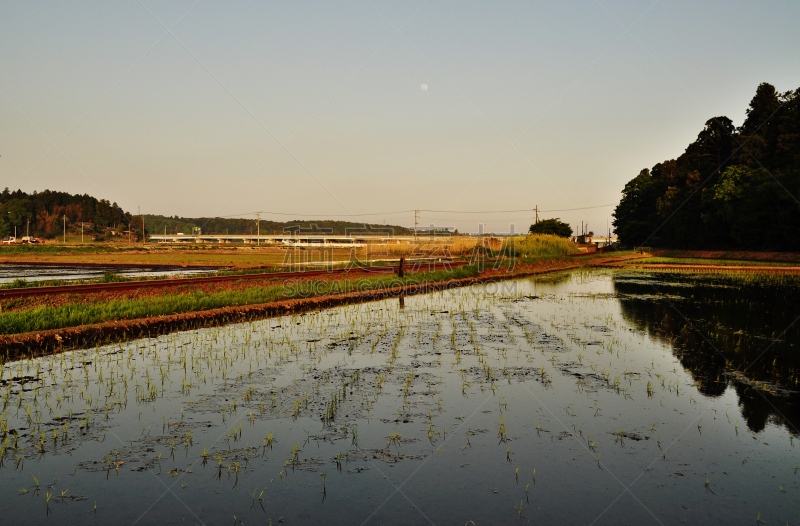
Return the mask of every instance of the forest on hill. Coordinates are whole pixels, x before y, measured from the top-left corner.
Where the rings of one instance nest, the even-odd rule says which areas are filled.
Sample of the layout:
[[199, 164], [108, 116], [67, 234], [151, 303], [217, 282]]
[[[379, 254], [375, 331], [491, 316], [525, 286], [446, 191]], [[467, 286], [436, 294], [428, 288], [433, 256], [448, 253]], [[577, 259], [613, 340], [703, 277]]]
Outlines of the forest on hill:
[[[67, 235], [80, 233], [82, 225], [84, 233], [99, 241], [117, 238], [127, 240], [130, 226], [133, 240], [139, 240], [142, 229], [142, 217], [124, 211], [118, 204], [90, 196], [47, 190], [28, 194], [21, 190], [11, 191], [7, 187], [0, 195], [0, 237], [16, 234], [21, 238], [29, 232], [32, 236], [47, 239], [60, 238], [66, 226]], [[309, 234], [314, 233], [340, 235], [370, 233], [384, 235], [409, 235], [412, 231], [406, 227], [331, 220], [299, 220], [284, 222], [261, 220], [257, 226], [255, 218], [191, 218], [144, 214], [144, 223], [147, 235], [167, 233], [172, 234], [180, 232], [191, 235], [198, 229], [205, 234], [253, 235], [258, 231], [263, 235], [296, 231]]]
[[34, 237], [53, 238], [62, 235], [65, 227], [68, 233], [80, 231], [82, 223], [85, 234], [104, 235], [110, 231], [120, 232], [132, 224], [134, 232], [141, 231], [139, 219], [126, 212], [114, 202], [89, 196], [49, 190], [28, 194], [20, 190], [12, 192], [7, 187], [0, 194], [0, 236], [14, 235], [15, 227], [18, 237], [25, 236], [28, 231]]
[[148, 235], [169, 234], [183, 233], [187, 235], [195, 234], [195, 229], [199, 228], [203, 234], [253, 235], [259, 232], [263, 235], [276, 234], [282, 234], [292, 231], [298, 231], [309, 234], [316, 233], [334, 235], [361, 234], [370, 232], [383, 235], [386, 231], [391, 235], [408, 235], [413, 232], [409, 228], [394, 225], [370, 224], [346, 221], [324, 220], [296, 220], [284, 222], [277, 222], [262, 219], [258, 226], [255, 218], [187, 218], [175, 216], [144, 215]]
[[613, 214], [615, 231], [624, 245], [696, 248], [731, 248], [796, 251], [800, 248], [800, 90], [779, 93], [771, 84], [761, 83], [751, 101], [743, 124], [737, 129], [729, 118], [722, 116], [709, 119], [697, 137], [678, 158], [665, 161], [644, 169], [623, 188], [621, 200]]

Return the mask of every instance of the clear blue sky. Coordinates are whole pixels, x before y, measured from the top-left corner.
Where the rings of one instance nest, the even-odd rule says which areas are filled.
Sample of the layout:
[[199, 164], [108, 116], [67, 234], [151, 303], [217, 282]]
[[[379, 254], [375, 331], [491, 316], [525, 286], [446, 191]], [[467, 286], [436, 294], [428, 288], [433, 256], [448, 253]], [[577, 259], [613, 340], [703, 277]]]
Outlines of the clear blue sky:
[[[133, 2], [5, 2], [0, 23], [0, 186], [32, 190], [54, 189], [102, 196], [130, 211], [185, 216], [234, 215], [258, 210], [301, 214], [306, 218], [378, 213], [357, 219], [411, 225], [414, 215], [391, 212], [412, 209], [450, 210], [446, 213], [422, 212], [421, 221], [473, 232], [481, 221], [491, 230], [524, 229], [532, 222], [530, 213], [461, 214], [469, 210], [562, 209], [617, 203], [623, 185], [643, 168], [679, 155], [711, 116], [728, 115], [738, 126], [759, 82], [771, 82], [780, 92], [800, 87], [800, 1], [691, 1], [483, 2], [404, 1], [284, 2], [151, 1]], [[604, 231], [612, 206], [594, 209], [540, 214]]]

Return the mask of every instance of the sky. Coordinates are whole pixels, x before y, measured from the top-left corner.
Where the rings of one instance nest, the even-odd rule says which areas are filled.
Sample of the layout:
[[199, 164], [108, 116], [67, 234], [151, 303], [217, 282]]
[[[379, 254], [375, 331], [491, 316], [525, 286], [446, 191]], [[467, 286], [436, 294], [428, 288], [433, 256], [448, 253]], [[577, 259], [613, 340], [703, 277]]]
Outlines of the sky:
[[556, 217], [604, 234], [624, 185], [643, 168], [680, 155], [710, 117], [726, 115], [739, 125], [759, 83], [770, 82], [781, 92], [800, 88], [800, 1], [724, 1], [446, 2], [441, 0], [242, 2], [141, 0], [126, 2], [3, 2], [0, 28], [0, 187], [85, 193], [117, 203], [127, 211], [188, 217], [237, 216], [280, 220], [326, 218], [413, 226], [415, 208], [421, 225], [451, 226], [466, 232], [526, 230], [538, 205], [540, 218]]

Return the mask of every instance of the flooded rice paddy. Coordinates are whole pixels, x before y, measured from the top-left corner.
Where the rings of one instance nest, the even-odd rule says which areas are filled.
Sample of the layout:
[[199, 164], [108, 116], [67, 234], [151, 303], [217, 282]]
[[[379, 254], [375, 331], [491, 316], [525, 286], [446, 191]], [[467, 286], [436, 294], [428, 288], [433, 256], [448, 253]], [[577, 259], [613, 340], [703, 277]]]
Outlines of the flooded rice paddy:
[[788, 278], [594, 270], [573, 272], [339, 308], [309, 314], [188, 332], [5, 364], [0, 384], [3, 397], [0, 496], [4, 524], [388, 524], [578, 524], [796, 524], [800, 513], [800, 463], [795, 436], [798, 423], [798, 283]]
[[106, 266], [98, 265], [87, 266], [77, 265], [70, 265], [64, 266], [60, 265], [22, 264], [4, 263], [0, 268], [0, 285], [14, 282], [16, 280], [36, 281], [55, 280], [62, 280], [69, 281], [101, 278], [105, 273], [110, 272], [131, 278], [138, 277], [181, 276], [200, 275], [220, 270], [216, 268], [193, 268], [156, 266], [152, 267], [110, 265]]

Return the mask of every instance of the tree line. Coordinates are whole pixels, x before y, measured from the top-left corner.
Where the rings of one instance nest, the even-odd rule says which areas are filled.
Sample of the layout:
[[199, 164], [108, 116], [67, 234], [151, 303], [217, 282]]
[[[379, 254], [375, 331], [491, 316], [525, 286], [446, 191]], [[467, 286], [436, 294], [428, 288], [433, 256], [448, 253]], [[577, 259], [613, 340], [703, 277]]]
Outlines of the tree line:
[[140, 232], [146, 231], [147, 235], [164, 233], [173, 234], [180, 232], [190, 236], [198, 229], [205, 234], [253, 235], [259, 231], [263, 234], [282, 234], [293, 230], [303, 235], [316, 233], [338, 235], [370, 233], [378, 235], [408, 235], [413, 231], [406, 227], [331, 220], [299, 220], [284, 222], [261, 220], [258, 226], [255, 219], [237, 218], [187, 218], [176, 216], [144, 215], [144, 226], [147, 230], [142, 229], [142, 217], [126, 212], [115, 202], [89, 196], [49, 190], [29, 194], [21, 190], [11, 191], [7, 187], [0, 194], [0, 237], [15, 235], [20, 238], [28, 233], [32, 236], [48, 239], [59, 238], [62, 234], [66, 225], [67, 233], [81, 232], [81, 224], [85, 234], [96, 236], [96, 239], [110, 238], [112, 233], [126, 237], [130, 228], [133, 240], [141, 240]]
[[371, 233], [377, 235], [390, 235], [394, 236], [411, 234], [412, 230], [401, 226], [370, 224], [332, 220], [297, 220], [282, 222], [263, 220], [258, 224], [255, 218], [186, 218], [177, 216], [145, 215], [144, 219], [148, 234], [158, 235], [166, 233], [171, 234], [183, 233], [187, 235], [193, 235], [198, 227], [203, 234], [234, 235], [254, 235], [259, 232], [263, 235], [273, 234], [277, 235], [295, 231], [301, 234], [356, 235]]
[[88, 234], [105, 234], [108, 229], [125, 230], [132, 224], [135, 232], [140, 231], [141, 224], [139, 219], [124, 211], [117, 203], [87, 195], [71, 194], [64, 192], [46, 190], [29, 194], [19, 190], [12, 192], [6, 187], [0, 195], [0, 236], [14, 235], [15, 226], [18, 237], [22, 237], [29, 231], [32, 236], [47, 238], [59, 237], [63, 232], [65, 224], [68, 232], [80, 231], [80, 225], [84, 224], [84, 232]]
[[620, 202], [613, 213], [615, 231], [624, 245], [640, 246], [647, 245], [692, 248], [711, 248], [771, 250], [800, 250], [800, 102], [800, 89], [780, 93], [771, 84], [761, 83], [751, 101], [743, 124], [737, 129], [729, 118], [722, 116], [709, 119], [696, 138], [677, 159], [667, 160], [641, 172], [624, 186]]

